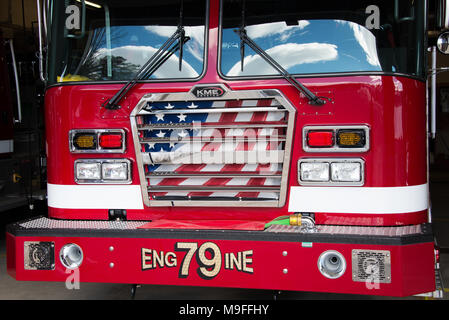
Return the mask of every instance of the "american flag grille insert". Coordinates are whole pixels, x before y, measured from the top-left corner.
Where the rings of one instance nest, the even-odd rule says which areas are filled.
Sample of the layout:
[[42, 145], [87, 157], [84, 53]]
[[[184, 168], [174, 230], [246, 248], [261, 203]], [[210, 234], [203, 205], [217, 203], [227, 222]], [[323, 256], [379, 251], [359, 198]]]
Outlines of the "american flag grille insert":
[[147, 205], [196, 205], [224, 205], [271, 206], [282, 206], [285, 202], [285, 198], [294, 114], [294, 108], [276, 90], [262, 91], [228, 92], [222, 99], [214, 100], [198, 99], [184, 93], [160, 94], [147, 95], [140, 101], [132, 115], [134, 136], [144, 197]]

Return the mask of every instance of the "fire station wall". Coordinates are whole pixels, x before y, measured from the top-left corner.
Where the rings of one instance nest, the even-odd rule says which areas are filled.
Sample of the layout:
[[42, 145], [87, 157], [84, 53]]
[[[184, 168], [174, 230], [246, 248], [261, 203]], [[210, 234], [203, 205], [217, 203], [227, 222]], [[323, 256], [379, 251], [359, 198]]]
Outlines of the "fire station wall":
[[4, 39], [14, 39], [16, 48], [19, 47], [26, 47], [30, 45], [30, 39], [24, 38], [24, 30], [28, 35], [32, 30], [33, 28], [37, 28], [37, 17], [36, 0], [0, 0], [0, 30], [2, 31]]
[[[437, 137], [435, 141], [435, 145], [433, 163], [436, 168], [449, 168], [449, 71], [444, 71], [437, 74]], [[438, 53], [437, 58], [437, 68], [445, 68], [449, 67], [449, 55], [445, 55]]]

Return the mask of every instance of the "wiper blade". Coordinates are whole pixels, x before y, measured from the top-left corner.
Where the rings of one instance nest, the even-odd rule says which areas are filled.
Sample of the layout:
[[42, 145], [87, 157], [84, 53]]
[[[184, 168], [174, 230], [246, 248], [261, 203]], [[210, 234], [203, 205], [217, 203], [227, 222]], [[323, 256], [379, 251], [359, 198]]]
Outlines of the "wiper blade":
[[[173, 54], [179, 50], [180, 51], [180, 55], [179, 60], [181, 65], [183, 60], [182, 61], [181, 51], [185, 43], [190, 40], [190, 37], [186, 36], [184, 38], [180, 37], [180, 39], [175, 46], [174, 46], [170, 49], [164, 52], [163, 54], [157, 62], [153, 63], [152, 67], [148, 67], [146, 71], [142, 73], [140, 79], [144, 79], [148, 78], [158, 70]], [[181, 66], [179, 68], [180, 72], [182, 70]]]
[[183, 24], [183, 0], [181, 0], [179, 23], [176, 31], [170, 37], [150, 58], [136, 73], [132, 80], [128, 81], [113, 97], [105, 102], [102, 106], [107, 109], [112, 110], [120, 109], [118, 104], [127, 93], [136, 85], [138, 81], [149, 77], [161, 67], [173, 54], [179, 50], [179, 71], [182, 71], [183, 53], [183, 48], [186, 42], [190, 40], [190, 37], [186, 36]]
[[[245, 34], [246, 36], [245, 23], [246, 19], [245, 18], [245, 13], [246, 11], [245, 7], [246, 1], [243, 1], [242, 3], [241, 22], [240, 32]], [[245, 49], [245, 44], [241, 36], [240, 39], [240, 47], [241, 69], [242, 73], [244, 69]]]
[[[118, 104], [125, 95], [136, 85], [139, 80], [146, 78], [150, 76], [162, 65], [191, 38], [183, 36], [184, 32], [184, 28], [179, 25], [176, 31], [151, 57], [136, 73], [132, 80], [128, 82], [110, 99], [103, 104], [103, 107], [107, 109], [114, 110], [119, 108]], [[172, 45], [179, 39], [177, 43], [173, 48]]]
[[[298, 90], [306, 96], [309, 100], [309, 104], [316, 105], [320, 106], [326, 104], [326, 100], [322, 99], [323, 98], [317, 96], [302, 84], [299, 82], [291, 75], [275, 60], [265, 51], [261, 48], [248, 36], [244, 27], [240, 27], [242, 28], [234, 30], [239, 36], [241, 40], [245, 43], [251, 48], [260, 56], [273, 67], [291, 84]], [[242, 69], [243, 71], [243, 59], [241, 56]], [[240, 54], [245, 53], [242, 50]]]

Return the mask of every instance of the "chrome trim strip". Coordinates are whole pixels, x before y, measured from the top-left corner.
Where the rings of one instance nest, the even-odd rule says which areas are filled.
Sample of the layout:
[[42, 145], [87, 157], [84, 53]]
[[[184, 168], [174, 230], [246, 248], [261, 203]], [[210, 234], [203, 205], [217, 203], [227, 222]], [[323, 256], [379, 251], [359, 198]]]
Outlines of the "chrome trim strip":
[[177, 114], [181, 113], [186, 114], [192, 114], [215, 113], [236, 113], [236, 112], [240, 113], [263, 112], [286, 112], [286, 110], [282, 110], [276, 107], [245, 107], [241, 108], [237, 107], [232, 107], [228, 108], [220, 108], [198, 109], [186, 109], [164, 110], [155, 110], [153, 111], [141, 110], [138, 115], [144, 115], [167, 114]]
[[279, 187], [275, 186], [225, 186], [215, 187], [217, 186], [212, 187], [206, 186], [154, 186], [152, 187], [148, 187], [148, 192], [162, 192], [181, 191], [204, 192], [271, 192], [279, 192]]
[[173, 206], [180, 207], [205, 206], [210, 207], [273, 207], [279, 207], [279, 201], [273, 200], [265, 200], [242, 200], [238, 201], [234, 200], [233, 201], [213, 200], [204, 201], [186, 200], [149, 200], [148, 206], [153, 207], [169, 207]]
[[163, 172], [165, 173], [151, 174], [147, 174], [145, 178], [162, 178], [160, 177], [167, 178], [281, 178], [283, 175], [275, 173], [271, 174], [258, 174], [250, 173], [234, 174], [224, 173], [222, 174], [218, 173], [212, 174], [204, 173], [199, 173], [179, 174], [171, 172]]
[[[279, 150], [257, 151], [235, 151], [231, 153], [225, 150], [223, 151], [202, 151], [197, 152], [193, 151], [181, 152], [155, 152], [141, 153], [142, 160], [144, 164], [243, 164], [276, 163], [283, 163], [284, 151]], [[261, 158], [263, 162], [259, 161]]]
[[[175, 142], [180, 143], [203, 143], [212, 142], [216, 143], [245, 142], [251, 143], [252, 142], [259, 142], [262, 140], [256, 138], [235, 136], [233, 137], [226, 138], [203, 137], [197, 137], [183, 138], [181, 137]], [[174, 138], [140, 138], [140, 144], [149, 143], [167, 143], [174, 142]], [[259, 136], [264, 138], [263, 141], [274, 143], [272, 142], [285, 142], [287, 137], [283, 136], [275, 137], [271, 136]], [[218, 127], [213, 127], [211, 129], [215, 129]]]
[[223, 125], [215, 125], [212, 123], [207, 123], [205, 124], [194, 124], [190, 125], [186, 124], [178, 124], [180, 125], [172, 124], [166, 124], [142, 125], [138, 125], [138, 130], [144, 130], [161, 129], [159, 130], [183, 129], [192, 130], [190, 129], [198, 130], [203, 131], [201, 130], [220, 129], [236, 129], [259, 128], [284, 128], [288, 126], [284, 124], [245, 124]]

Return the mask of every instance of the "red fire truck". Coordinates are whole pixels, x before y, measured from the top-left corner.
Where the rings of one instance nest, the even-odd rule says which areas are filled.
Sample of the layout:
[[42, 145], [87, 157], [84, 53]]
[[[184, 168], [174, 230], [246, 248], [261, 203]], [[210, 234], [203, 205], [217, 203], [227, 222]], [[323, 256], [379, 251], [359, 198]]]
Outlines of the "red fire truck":
[[[7, 269], [16, 280], [65, 281], [71, 272], [78, 272], [80, 282], [96, 282], [241, 288], [342, 293], [391, 296], [408, 296], [435, 291], [437, 252], [432, 231], [428, 186], [428, 110], [426, 101], [428, 5], [426, 1], [378, 0], [345, 1], [213, 0], [119, 1], [107, 0], [38, 1], [41, 32], [41, 76], [47, 85], [45, 100], [48, 177], [48, 216], [11, 224], [7, 231]], [[439, 21], [446, 23], [446, 5], [441, 1]]]

